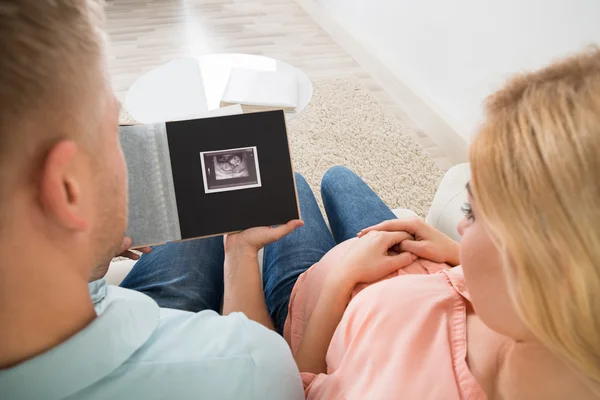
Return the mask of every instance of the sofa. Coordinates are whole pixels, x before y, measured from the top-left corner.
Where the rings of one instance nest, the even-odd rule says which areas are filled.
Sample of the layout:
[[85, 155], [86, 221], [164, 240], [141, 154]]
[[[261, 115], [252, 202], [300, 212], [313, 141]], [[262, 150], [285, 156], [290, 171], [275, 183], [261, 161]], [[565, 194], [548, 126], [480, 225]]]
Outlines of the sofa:
[[[470, 178], [470, 168], [468, 163], [456, 165], [448, 170], [441, 181], [433, 200], [431, 207], [426, 218], [426, 222], [435, 227], [457, 241], [461, 241], [456, 228], [459, 222], [464, 217], [461, 209], [462, 205], [467, 201], [466, 185]], [[130, 260], [112, 262], [105, 278], [110, 284], [117, 285], [121, 282], [134, 265], [136, 261]], [[412, 211], [407, 209], [396, 209], [392, 211], [399, 218], [405, 218], [417, 215]], [[259, 264], [262, 264], [262, 257], [259, 253]]]

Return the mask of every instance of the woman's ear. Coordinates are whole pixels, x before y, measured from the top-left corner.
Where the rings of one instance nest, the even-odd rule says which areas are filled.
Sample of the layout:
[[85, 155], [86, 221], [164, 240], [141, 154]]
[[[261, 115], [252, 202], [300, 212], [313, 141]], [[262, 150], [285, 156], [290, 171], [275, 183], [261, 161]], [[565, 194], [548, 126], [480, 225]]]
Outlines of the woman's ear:
[[48, 152], [41, 169], [39, 188], [39, 200], [46, 216], [64, 229], [79, 231], [84, 230], [88, 227], [88, 222], [83, 212], [81, 193], [80, 177], [76, 173], [76, 158], [79, 151], [76, 143], [70, 140], [63, 140], [53, 145]]

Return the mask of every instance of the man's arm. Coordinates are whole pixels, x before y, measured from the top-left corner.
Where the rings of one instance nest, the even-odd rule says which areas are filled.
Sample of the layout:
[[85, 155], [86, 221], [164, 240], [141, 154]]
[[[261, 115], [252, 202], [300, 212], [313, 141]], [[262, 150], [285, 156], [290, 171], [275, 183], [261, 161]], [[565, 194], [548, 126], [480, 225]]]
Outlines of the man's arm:
[[248, 318], [261, 324], [271, 330], [274, 330], [273, 324], [268, 313], [264, 297], [257, 255], [257, 251], [244, 251], [244, 249], [232, 250], [225, 253], [224, 274], [224, 292], [223, 315], [227, 315], [233, 312], [243, 312]]
[[259, 249], [282, 238], [304, 224], [301, 220], [292, 220], [286, 224], [275, 227], [262, 227], [252, 228], [238, 233], [226, 235], [224, 239], [225, 256], [224, 271], [224, 295], [223, 314], [227, 315], [233, 312], [243, 312], [248, 318], [257, 322], [272, 330], [274, 329], [265, 302], [257, 257]]

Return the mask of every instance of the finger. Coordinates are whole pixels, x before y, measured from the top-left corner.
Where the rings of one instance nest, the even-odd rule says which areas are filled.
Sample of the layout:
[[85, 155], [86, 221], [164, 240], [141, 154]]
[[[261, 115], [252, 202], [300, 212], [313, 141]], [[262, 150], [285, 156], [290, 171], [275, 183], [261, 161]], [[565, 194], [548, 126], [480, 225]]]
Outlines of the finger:
[[141, 257], [139, 255], [131, 251], [127, 250], [119, 255], [119, 256], [128, 258], [133, 260], [137, 260]]
[[138, 251], [144, 254], [150, 254], [148, 253], [152, 252], [152, 248], [148, 246], [144, 246], [144, 247], [135, 248], [134, 250]]
[[412, 218], [399, 219], [395, 219], [384, 221], [380, 223], [364, 229], [359, 232], [358, 236], [360, 237], [371, 231], [405, 231], [413, 235], [415, 234], [418, 229], [419, 224], [422, 222], [418, 217], [410, 217]]
[[391, 273], [407, 266], [414, 262], [416, 258], [412, 253], [404, 252], [399, 254], [387, 257], [384, 263], [382, 263], [381, 268], [384, 270], [381, 272], [386, 274], [384, 275], [388, 275]]
[[406, 240], [410, 240], [414, 239], [410, 233], [403, 231], [393, 232], [389, 232], [381, 232], [380, 238], [386, 246], [386, 250], [396, 245], [401, 243]]
[[400, 254], [388, 257], [388, 264], [390, 264], [390, 268], [394, 268], [397, 269], [405, 267], [409, 265], [415, 261], [418, 257], [411, 253], [407, 252], [402, 252]]
[[293, 220], [286, 223], [286, 224], [271, 228], [269, 232], [269, 239], [271, 243], [276, 241], [291, 233], [296, 229], [304, 225], [304, 222], [301, 220]]
[[422, 221], [417, 217], [410, 217], [408, 218], [387, 220], [380, 223], [364, 229], [360, 233], [364, 235], [369, 232], [374, 230], [383, 231], [405, 231], [410, 233], [414, 235]]
[[418, 255], [422, 257], [426, 251], [426, 249], [429, 244], [425, 241], [405, 240], [400, 243], [400, 250], [404, 252], [409, 252]]

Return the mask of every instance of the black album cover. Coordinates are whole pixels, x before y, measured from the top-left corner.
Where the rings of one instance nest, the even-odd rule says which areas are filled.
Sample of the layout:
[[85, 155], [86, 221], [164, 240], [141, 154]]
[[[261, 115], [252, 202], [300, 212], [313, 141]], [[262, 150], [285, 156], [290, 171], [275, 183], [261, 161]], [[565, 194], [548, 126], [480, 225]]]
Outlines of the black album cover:
[[279, 225], [300, 217], [284, 115], [283, 110], [166, 123], [167, 135], [178, 215], [182, 239], [210, 236], [242, 230], [250, 227]]

